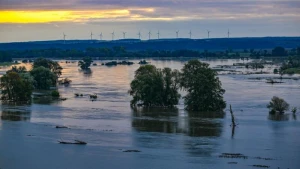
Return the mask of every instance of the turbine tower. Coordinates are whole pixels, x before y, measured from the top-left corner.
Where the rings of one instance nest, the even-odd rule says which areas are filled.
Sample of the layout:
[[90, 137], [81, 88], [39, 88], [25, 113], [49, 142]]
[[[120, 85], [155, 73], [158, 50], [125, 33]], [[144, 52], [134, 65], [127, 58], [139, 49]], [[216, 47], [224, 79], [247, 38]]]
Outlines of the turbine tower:
[[149, 37], [149, 41], [151, 38], [151, 31], [148, 32]]
[[128, 32], [123, 32], [123, 39], [127, 38], [126, 37], [126, 33]]
[[228, 35], [228, 39], [230, 35], [230, 33], [229, 28], [227, 33]]
[[179, 31], [176, 31], [176, 37], [178, 40], [178, 37]]
[[140, 30], [138, 34], [136, 34], [140, 37], [138, 38], [141, 39], [141, 33]]
[[112, 36], [112, 42], [114, 40], [115, 32], [114, 34], [114, 30], [111, 34]]
[[64, 34], [63, 32], [63, 37], [64, 43], [65, 45], [66, 36], [65, 32]]
[[210, 32], [212, 31], [207, 30], [208, 35], [208, 39], [210, 36]]
[[99, 36], [100, 36], [100, 40], [102, 40], [103, 34], [102, 36], [102, 31]]
[[159, 40], [160, 38], [160, 32], [159, 31], [157, 32], [158, 38]]
[[91, 30], [90, 38], [91, 36], [91, 40], [92, 40], [93, 34]]
[[192, 31], [190, 29], [189, 36], [191, 40], [192, 37]]

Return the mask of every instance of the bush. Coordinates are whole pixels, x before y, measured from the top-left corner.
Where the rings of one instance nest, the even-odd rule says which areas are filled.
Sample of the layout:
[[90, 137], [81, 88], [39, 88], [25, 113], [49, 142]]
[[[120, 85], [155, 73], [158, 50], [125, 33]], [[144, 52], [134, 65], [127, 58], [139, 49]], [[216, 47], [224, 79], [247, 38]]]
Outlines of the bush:
[[267, 106], [268, 109], [269, 107], [270, 111], [269, 113], [271, 114], [280, 113], [282, 114], [289, 109], [289, 104], [283, 99], [276, 96], [274, 96], [271, 100], [269, 104]]
[[294, 114], [297, 112], [297, 108], [295, 107], [293, 107], [291, 111], [292, 111], [293, 115]]
[[53, 97], [57, 97], [56, 98], [60, 97], [60, 93], [57, 91], [55, 90], [51, 92], [51, 96]]

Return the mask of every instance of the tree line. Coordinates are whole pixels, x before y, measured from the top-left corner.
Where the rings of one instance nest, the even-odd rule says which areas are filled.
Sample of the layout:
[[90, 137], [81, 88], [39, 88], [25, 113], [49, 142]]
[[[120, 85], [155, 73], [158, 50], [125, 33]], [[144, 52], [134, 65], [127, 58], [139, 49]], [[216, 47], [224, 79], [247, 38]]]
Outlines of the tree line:
[[25, 50], [20, 50], [0, 51], [0, 62], [5, 62], [12, 61], [12, 58], [38, 58], [42, 57], [49, 58], [63, 58], [61, 59], [70, 58], [82, 58], [87, 56], [95, 58], [126, 57], [133, 57], [140, 58], [149, 57], [153, 58], [162, 57], [202, 57], [233, 58], [237, 58], [242, 57], [242, 53], [247, 53], [250, 57], [254, 58], [267, 57], [271, 57], [275, 56], [277, 57], [296, 56], [300, 57], [300, 47], [293, 49], [287, 50], [282, 47], [275, 47], [272, 51], [264, 50], [244, 49], [244, 51], [235, 51], [230, 49], [223, 51], [210, 51], [206, 50], [202, 51], [192, 50], [152, 50], [130, 51], [126, 50], [123, 46], [116, 46], [112, 48], [86, 48], [85, 50], [71, 49], [63, 49], [55, 48], [47, 49]]

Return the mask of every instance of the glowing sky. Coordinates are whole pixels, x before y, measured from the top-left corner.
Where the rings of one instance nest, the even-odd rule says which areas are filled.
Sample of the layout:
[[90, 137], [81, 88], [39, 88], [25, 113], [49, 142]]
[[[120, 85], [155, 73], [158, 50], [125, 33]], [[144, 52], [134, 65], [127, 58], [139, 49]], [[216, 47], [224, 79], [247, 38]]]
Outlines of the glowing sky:
[[137, 38], [137, 32], [141, 31], [143, 40], [147, 38], [147, 32], [152, 31], [152, 38], [157, 38], [156, 32], [159, 30], [162, 38], [171, 38], [175, 37], [175, 31], [179, 30], [179, 37], [189, 37], [188, 32], [192, 30], [194, 38], [205, 38], [207, 29], [211, 31], [211, 37], [225, 37], [229, 28], [232, 37], [273, 36], [300, 36], [300, 1], [284, 0], [180, 0], [73, 0], [0, 0], [0, 42], [25, 41], [56, 39], [61, 39], [64, 31], [67, 35], [67, 39], [89, 39], [92, 30], [95, 39], [98, 38], [101, 31], [103, 34], [103, 39], [111, 39], [110, 33], [114, 31], [116, 39], [123, 37], [122, 31], [127, 32], [126, 37], [131, 38]]

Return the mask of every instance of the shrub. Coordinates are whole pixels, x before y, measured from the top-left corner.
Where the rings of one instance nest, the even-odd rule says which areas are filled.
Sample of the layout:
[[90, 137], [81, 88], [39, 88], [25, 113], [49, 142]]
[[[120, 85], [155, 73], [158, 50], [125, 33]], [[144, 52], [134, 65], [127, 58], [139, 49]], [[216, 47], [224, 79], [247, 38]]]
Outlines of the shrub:
[[283, 99], [276, 96], [274, 96], [271, 100], [269, 104], [268, 103], [267, 108], [271, 109], [270, 110], [269, 114], [270, 112], [270, 114], [281, 113], [281, 114], [288, 110], [289, 108], [289, 104]]
[[60, 93], [57, 91], [55, 90], [51, 92], [51, 96], [53, 97], [57, 97], [56, 98], [60, 97]]

